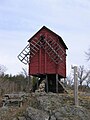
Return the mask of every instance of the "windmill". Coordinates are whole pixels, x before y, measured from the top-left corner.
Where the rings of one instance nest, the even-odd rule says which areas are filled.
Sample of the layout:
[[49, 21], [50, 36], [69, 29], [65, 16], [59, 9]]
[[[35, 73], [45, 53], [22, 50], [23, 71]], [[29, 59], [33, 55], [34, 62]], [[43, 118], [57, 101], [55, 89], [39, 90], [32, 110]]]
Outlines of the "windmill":
[[[52, 82], [53, 86], [57, 86], [54, 90], [55, 92], [57, 87], [58, 87], [58, 83], [60, 82], [60, 79], [57, 83], [56, 81], [56, 77], [57, 75], [57, 79], [64, 78], [66, 77], [66, 51], [67, 47], [61, 37], [46, 27], [44, 25], [34, 36], [29, 39], [29, 43], [22, 51], [18, 56], [19, 59], [22, 63], [30, 65], [29, 66], [29, 74], [35, 76], [40, 76], [38, 77], [42, 78], [47, 76], [48, 81], [47, 82], [48, 85], [47, 86], [48, 90], [46, 91], [49, 91], [50, 81]], [[49, 77], [52, 76], [54, 77]], [[55, 80], [52, 79], [54, 78]], [[53, 89], [52, 86], [51, 88]]]

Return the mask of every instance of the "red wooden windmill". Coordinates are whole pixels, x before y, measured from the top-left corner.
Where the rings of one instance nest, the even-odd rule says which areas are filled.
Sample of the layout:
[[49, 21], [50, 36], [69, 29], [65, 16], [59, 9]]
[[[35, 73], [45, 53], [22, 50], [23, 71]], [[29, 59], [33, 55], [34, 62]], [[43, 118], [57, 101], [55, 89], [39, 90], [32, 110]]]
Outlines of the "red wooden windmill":
[[61, 92], [63, 90], [62, 87], [60, 80], [60, 78], [65, 78], [66, 76], [66, 51], [67, 47], [61, 37], [46, 27], [44, 25], [37, 33], [28, 40], [29, 43], [18, 56], [19, 60], [25, 64], [29, 63], [29, 75], [37, 76], [42, 79], [46, 79], [46, 92], [50, 91], [53, 92]]

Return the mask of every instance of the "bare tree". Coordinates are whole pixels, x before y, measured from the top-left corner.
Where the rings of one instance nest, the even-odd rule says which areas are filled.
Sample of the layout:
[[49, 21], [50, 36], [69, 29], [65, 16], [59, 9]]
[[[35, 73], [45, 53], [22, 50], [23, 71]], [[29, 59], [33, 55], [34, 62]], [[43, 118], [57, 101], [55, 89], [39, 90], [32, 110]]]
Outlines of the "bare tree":
[[4, 76], [5, 73], [7, 69], [4, 65], [0, 65], [0, 76]]
[[89, 87], [90, 85], [90, 74], [86, 81], [87, 87]]
[[22, 68], [21, 74], [24, 75], [25, 79], [26, 78], [28, 77], [27, 70], [24, 68]]
[[83, 82], [86, 81], [90, 74], [90, 70], [85, 70], [84, 66], [79, 66], [78, 71], [78, 77], [80, 85], [82, 86]]
[[87, 59], [88, 62], [90, 59], [90, 47], [87, 52], [85, 52]]
[[74, 82], [73, 76], [70, 74], [71, 75], [67, 76], [67, 84], [70, 88], [73, 84]]

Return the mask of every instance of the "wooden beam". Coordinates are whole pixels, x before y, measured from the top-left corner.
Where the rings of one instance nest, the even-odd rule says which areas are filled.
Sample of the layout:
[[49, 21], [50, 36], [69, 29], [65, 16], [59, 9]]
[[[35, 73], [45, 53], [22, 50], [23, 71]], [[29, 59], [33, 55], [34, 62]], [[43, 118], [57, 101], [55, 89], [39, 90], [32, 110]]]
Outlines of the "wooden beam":
[[75, 101], [75, 105], [78, 106], [78, 81], [77, 70], [77, 66], [75, 66], [74, 69], [74, 95]]
[[58, 93], [58, 74], [56, 74], [56, 93]]
[[48, 94], [48, 76], [46, 74], [46, 91]]
[[78, 100], [78, 79], [77, 66], [75, 66], [71, 68], [74, 69], [74, 100], [75, 106], [78, 106], [79, 105]]

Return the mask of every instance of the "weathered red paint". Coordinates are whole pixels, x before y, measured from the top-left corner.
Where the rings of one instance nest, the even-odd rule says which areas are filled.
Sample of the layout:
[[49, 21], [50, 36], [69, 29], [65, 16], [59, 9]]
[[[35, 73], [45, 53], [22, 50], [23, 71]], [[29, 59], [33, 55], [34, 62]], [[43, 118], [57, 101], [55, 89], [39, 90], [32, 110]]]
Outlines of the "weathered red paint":
[[[29, 74], [32, 75], [37, 75], [41, 74], [39, 75], [44, 74], [44, 75], [47, 74], [58, 74], [62, 77], [66, 77], [66, 55], [65, 53], [62, 57], [63, 61], [59, 62], [59, 64], [55, 64], [51, 59], [44, 49], [41, 47], [39, 51], [33, 56], [35, 57], [30, 58], [29, 69]], [[61, 37], [46, 27], [44, 25], [34, 36], [30, 38], [28, 42], [31, 43], [33, 43], [33, 39], [34, 41], [38, 41], [40, 39], [40, 35], [44, 35], [45, 37], [46, 39], [47, 37], [47, 40], [50, 35], [53, 39], [54, 40], [59, 43], [64, 52], [66, 53], [67, 46], [65, 44]], [[62, 53], [62, 51], [58, 51], [60, 52], [61, 55]]]

